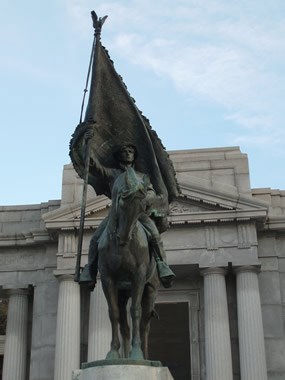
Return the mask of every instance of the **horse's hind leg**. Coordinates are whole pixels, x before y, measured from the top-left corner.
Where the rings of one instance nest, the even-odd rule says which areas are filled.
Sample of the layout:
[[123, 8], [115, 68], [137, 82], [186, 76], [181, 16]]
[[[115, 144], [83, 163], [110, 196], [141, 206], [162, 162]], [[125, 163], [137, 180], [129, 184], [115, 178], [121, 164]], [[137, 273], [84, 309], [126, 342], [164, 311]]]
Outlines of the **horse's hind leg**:
[[129, 295], [125, 292], [127, 291], [119, 291], [119, 297], [120, 325], [120, 329], [121, 335], [123, 342], [123, 356], [124, 358], [128, 358], [130, 353], [130, 329], [127, 316], [127, 305], [129, 297]]
[[113, 280], [104, 276], [102, 279], [102, 285], [105, 296], [108, 304], [110, 321], [111, 321], [112, 333], [111, 348], [106, 357], [106, 360], [118, 359], [120, 356], [119, 352], [120, 344], [118, 329], [119, 325], [119, 316], [118, 297], [118, 293]]

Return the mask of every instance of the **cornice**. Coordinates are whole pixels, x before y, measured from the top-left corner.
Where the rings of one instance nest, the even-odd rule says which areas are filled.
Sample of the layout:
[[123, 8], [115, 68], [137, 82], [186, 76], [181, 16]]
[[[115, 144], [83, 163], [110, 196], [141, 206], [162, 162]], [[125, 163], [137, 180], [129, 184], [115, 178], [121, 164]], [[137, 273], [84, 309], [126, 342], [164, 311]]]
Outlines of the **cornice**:
[[264, 224], [258, 229], [263, 230], [268, 230], [277, 231], [275, 230], [281, 231], [285, 231], [285, 215], [281, 216], [269, 216]]
[[256, 221], [265, 222], [267, 214], [267, 210], [263, 209], [257, 210], [246, 209], [244, 210], [215, 211], [198, 212], [173, 214], [168, 217], [170, 225], [194, 224], [209, 223], [224, 223], [235, 222]]
[[0, 248], [3, 247], [20, 246], [39, 245], [54, 241], [53, 236], [49, 234], [47, 230], [31, 230], [31, 231], [13, 234], [0, 234]]
[[[182, 184], [182, 193], [180, 197], [176, 198], [175, 202], [179, 202], [183, 203], [183, 212], [180, 212], [179, 207], [170, 208], [169, 223], [173, 225], [208, 223], [216, 223], [254, 221], [258, 221], [262, 223], [266, 221], [268, 210], [265, 203], [257, 201], [250, 197], [231, 194], [221, 194], [208, 189], [196, 188]], [[45, 223], [47, 229], [59, 231], [68, 230], [74, 230], [79, 229], [81, 209], [80, 202], [73, 205], [68, 205], [48, 213], [43, 216]], [[105, 217], [103, 211], [108, 209], [111, 204], [111, 200], [103, 196], [99, 196], [89, 201], [86, 207], [85, 220], [85, 229], [90, 229], [98, 226]], [[196, 206], [194, 211], [192, 206]]]

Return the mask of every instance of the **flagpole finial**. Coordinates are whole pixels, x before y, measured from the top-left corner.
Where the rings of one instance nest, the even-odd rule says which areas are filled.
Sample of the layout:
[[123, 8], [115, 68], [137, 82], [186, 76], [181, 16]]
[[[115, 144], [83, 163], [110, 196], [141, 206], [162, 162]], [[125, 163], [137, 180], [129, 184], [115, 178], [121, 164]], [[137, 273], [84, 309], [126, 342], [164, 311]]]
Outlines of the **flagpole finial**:
[[95, 11], [91, 11], [91, 15], [93, 22], [93, 26], [95, 30], [95, 36], [99, 38], [100, 38], [102, 27], [104, 23], [108, 16], [107, 15], [101, 18], [100, 16], [98, 19], [97, 13], [96, 15]]

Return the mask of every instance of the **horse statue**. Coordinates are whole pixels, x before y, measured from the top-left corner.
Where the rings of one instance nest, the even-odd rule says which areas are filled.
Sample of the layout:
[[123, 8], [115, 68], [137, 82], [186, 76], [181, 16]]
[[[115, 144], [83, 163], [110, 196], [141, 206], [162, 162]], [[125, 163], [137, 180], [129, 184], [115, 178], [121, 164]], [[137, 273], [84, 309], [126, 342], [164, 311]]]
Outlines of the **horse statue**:
[[[144, 228], [138, 220], [141, 213], [145, 212], [145, 204], [147, 180], [146, 176], [141, 176], [131, 167], [117, 177], [112, 190], [112, 204], [108, 218], [108, 222], [98, 244], [99, 260], [99, 268], [104, 293], [108, 304], [110, 321], [112, 326], [112, 334], [111, 347], [106, 357], [107, 360], [126, 358], [137, 360], [148, 359], [148, 339], [151, 317], [155, 315], [154, 307], [159, 281], [154, 257], [150, 254], [148, 239]], [[130, 329], [127, 316], [127, 304], [130, 297], [131, 299], [130, 313], [132, 320], [132, 338], [130, 343]], [[120, 356], [119, 325], [123, 343], [123, 352]]]

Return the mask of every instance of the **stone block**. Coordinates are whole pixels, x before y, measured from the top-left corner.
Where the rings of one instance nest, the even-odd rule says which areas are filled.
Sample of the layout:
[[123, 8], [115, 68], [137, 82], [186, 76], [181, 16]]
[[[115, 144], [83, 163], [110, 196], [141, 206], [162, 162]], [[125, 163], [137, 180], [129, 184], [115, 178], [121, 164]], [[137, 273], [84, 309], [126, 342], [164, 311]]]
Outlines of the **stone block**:
[[75, 202], [74, 201], [74, 195], [75, 189], [74, 191], [74, 186], [67, 184], [62, 186], [62, 203], [61, 201], [62, 206], [67, 204]]
[[7, 223], [14, 222], [18, 222], [20, 221], [22, 216], [22, 212], [16, 209], [13, 211], [14, 210], [6, 211], [2, 211], [0, 214], [0, 222]]
[[282, 307], [283, 313], [283, 328], [285, 332], [285, 306], [283, 303]]
[[279, 272], [281, 273], [285, 273], [285, 258], [279, 258]]
[[205, 234], [202, 228], [192, 226], [190, 229], [186, 227], [182, 227], [178, 229], [172, 229], [168, 230], [167, 234], [163, 235], [163, 240], [165, 249], [169, 250], [173, 249], [177, 250], [178, 249], [201, 248], [205, 248]]
[[[233, 187], [236, 187], [235, 182], [234, 174], [232, 171], [232, 169], [221, 169], [219, 170], [215, 170], [211, 172], [211, 179], [213, 182], [213, 184], [225, 185]], [[217, 188], [217, 186], [214, 186], [214, 188]]]
[[[285, 305], [285, 274], [284, 272], [279, 274], [280, 279], [281, 293], [281, 300], [284, 305]], [[285, 314], [284, 315], [285, 317]]]
[[50, 346], [55, 345], [56, 339], [56, 314], [48, 313], [46, 314], [41, 316], [42, 322], [42, 342], [43, 346]]
[[196, 159], [198, 160], [195, 160], [187, 162], [177, 162], [175, 163], [176, 171], [181, 171], [186, 172], [184, 171], [190, 172], [194, 172], [197, 170], [208, 170], [208, 172], [211, 168], [210, 161], [201, 161], [200, 159]]
[[32, 345], [33, 349], [38, 348], [55, 345], [56, 322], [56, 314], [47, 313], [42, 315], [35, 316], [33, 317], [32, 338]]
[[73, 184], [77, 182], [78, 175], [77, 174], [73, 168], [74, 167], [66, 167], [65, 165], [63, 172], [63, 178], [62, 183], [65, 184]]
[[281, 200], [280, 193], [276, 193], [278, 194], [272, 194], [272, 198], [271, 201], [272, 207], [278, 207], [278, 209], [281, 205]]
[[105, 365], [103, 366], [99, 366], [88, 368], [82, 369], [80, 373], [79, 370], [73, 371], [73, 375], [72, 380], [135, 380], [174, 380], [167, 367], [155, 367], [140, 365]]
[[262, 305], [266, 304], [270, 305], [275, 304], [281, 304], [281, 299], [280, 282], [279, 273], [277, 272], [261, 272], [259, 275], [259, 283], [261, 302]]
[[37, 350], [37, 349], [40, 350], [42, 346], [42, 320], [41, 316], [37, 316], [33, 315], [32, 328], [32, 351]]
[[258, 256], [260, 257], [264, 257], [277, 256], [277, 252], [275, 243], [276, 243], [274, 235], [266, 235], [259, 239], [258, 240]]
[[275, 240], [275, 243], [277, 254], [279, 257], [285, 257], [285, 238], [282, 236], [277, 236]]
[[13, 284], [17, 282], [17, 272], [0, 272], [0, 286], [11, 284]]
[[55, 346], [48, 346], [35, 349], [32, 350], [30, 368], [29, 380], [49, 380], [53, 379], [54, 369], [54, 358]]
[[265, 338], [279, 338], [284, 336], [283, 315], [282, 305], [263, 305], [262, 308], [262, 317], [263, 321], [264, 333]]
[[276, 257], [270, 257], [268, 258], [260, 258], [261, 266], [261, 270], [262, 272], [271, 271], [278, 271], [278, 258]]
[[21, 213], [21, 222], [25, 223], [26, 222], [36, 221], [38, 224], [41, 218], [41, 211], [40, 207], [36, 209], [27, 210]]
[[285, 353], [285, 340], [283, 339], [277, 339], [272, 338], [274, 339], [265, 339], [265, 343], [267, 367], [268, 373], [283, 373], [283, 377], [284, 379], [285, 367], [285, 359], [284, 361]]
[[268, 380], [284, 380], [284, 373], [268, 373]]
[[235, 177], [237, 185], [237, 187], [240, 193], [247, 195], [251, 195], [250, 181], [249, 178], [248, 174], [237, 174]]
[[271, 203], [271, 198], [270, 189], [253, 189], [254, 194], [254, 198], [255, 198], [261, 201], [266, 202], [269, 206]]

